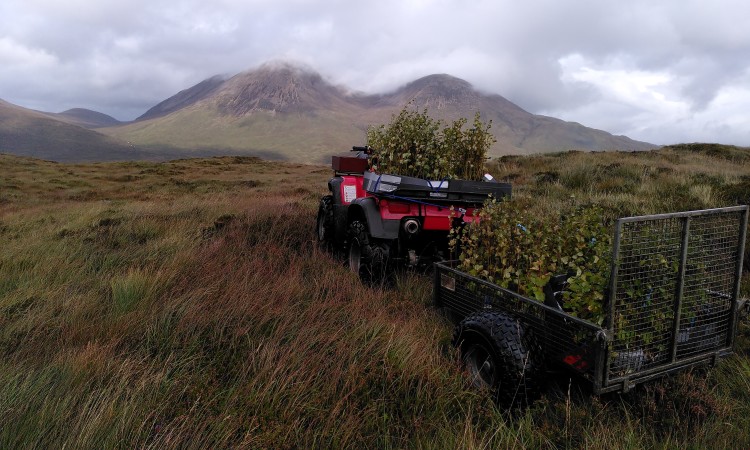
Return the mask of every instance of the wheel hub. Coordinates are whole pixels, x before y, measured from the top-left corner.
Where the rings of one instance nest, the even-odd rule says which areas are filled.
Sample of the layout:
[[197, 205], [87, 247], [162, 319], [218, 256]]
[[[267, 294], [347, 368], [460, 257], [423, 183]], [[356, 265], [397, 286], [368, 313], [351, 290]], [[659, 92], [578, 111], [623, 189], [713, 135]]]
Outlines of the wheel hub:
[[494, 384], [495, 372], [495, 364], [490, 354], [480, 345], [473, 345], [467, 353], [466, 360], [466, 366], [473, 384], [478, 387], [485, 388], [492, 388]]

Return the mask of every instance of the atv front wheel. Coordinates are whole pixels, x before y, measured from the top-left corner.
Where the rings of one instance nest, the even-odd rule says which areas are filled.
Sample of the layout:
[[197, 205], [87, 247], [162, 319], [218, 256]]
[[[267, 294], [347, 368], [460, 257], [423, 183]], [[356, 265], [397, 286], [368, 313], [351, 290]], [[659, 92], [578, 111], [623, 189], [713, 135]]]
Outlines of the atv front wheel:
[[387, 272], [388, 249], [384, 245], [380, 245], [371, 238], [364, 223], [359, 220], [355, 220], [350, 223], [347, 235], [348, 253], [348, 265], [351, 271], [357, 274], [365, 284], [374, 284], [383, 281]]

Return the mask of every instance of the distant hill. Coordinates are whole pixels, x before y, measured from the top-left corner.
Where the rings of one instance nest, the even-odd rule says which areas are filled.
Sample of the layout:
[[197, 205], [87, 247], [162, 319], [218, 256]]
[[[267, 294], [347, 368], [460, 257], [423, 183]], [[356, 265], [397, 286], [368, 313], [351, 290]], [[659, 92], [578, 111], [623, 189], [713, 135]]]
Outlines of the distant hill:
[[73, 108], [60, 113], [44, 113], [53, 117], [72, 124], [91, 129], [119, 125], [124, 123], [108, 115], [87, 109], [81, 108]]
[[348, 89], [332, 85], [313, 71], [287, 64], [267, 64], [255, 70], [244, 72], [226, 80], [214, 77], [163, 101], [133, 123], [110, 128], [103, 131], [141, 145], [166, 145], [187, 150], [199, 148], [221, 148], [239, 151], [264, 151], [282, 158], [302, 162], [328, 162], [330, 155], [365, 142], [367, 126], [390, 122], [390, 117], [410, 102], [417, 109], [427, 108], [431, 115], [445, 119], [472, 118], [477, 111], [481, 112], [483, 120], [493, 120], [492, 131], [498, 141], [490, 151], [491, 156], [570, 150], [649, 150], [658, 146], [553, 118], [531, 114], [499, 95], [481, 93], [466, 81], [447, 75], [433, 75], [421, 78], [389, 93], [377, 95], [351, 94]]
[[123, 141], [55, 118], [47, 114], [31, 110], [0, 100], [0, 152], [64, 162], [130, 160], [135, 159], [152, 159], [156, 156], [153, 153], [141, 150]]

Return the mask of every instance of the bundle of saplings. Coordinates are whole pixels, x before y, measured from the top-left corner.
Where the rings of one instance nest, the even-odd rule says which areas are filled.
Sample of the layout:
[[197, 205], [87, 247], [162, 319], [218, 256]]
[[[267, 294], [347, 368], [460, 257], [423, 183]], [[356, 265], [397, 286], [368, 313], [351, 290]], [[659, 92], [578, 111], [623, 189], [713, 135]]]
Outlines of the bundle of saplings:
[[495, 142], [495, 138], [489, 131], [491, 124], [482, 122], [478, 112], [475, 116], [472, 125], [466, 129], [467, 120], [463, 118], [447, 124], [429, 117], [426, 110], [420, 113], [407, 107], [398, 114], [393, 116], [389, 124], [369, 128], [367, 134], [368, 144], [371, 148], [370, 163], [374, 170], [380, 173], [388, 173], [434, 180], [455, 179], [480, 180], [484, 172], [484, 165], [489, 147]]
[[490, 200], [479, 213], [480, 221], [466, 226], [461, 230], [452, 230], [453, 236], [451, 243], [454, 248], [460, 246], [459, 268], [472, 275], [518, 292], [533, 299], [544, 301], [543, 289], [552, 276], [560, 274], [570, 274], [563, 304], [567, 312], [600, 325], [604, 318], [604, 295], [609, 279], [611, 256], [611, 227], [606, 224], [601, 208], [594, 206], [581, 206], [567, 213], [555, 213], [542, 216], [532, 213], [533, 206], [528, 199], [514, 199], [504, 201]]

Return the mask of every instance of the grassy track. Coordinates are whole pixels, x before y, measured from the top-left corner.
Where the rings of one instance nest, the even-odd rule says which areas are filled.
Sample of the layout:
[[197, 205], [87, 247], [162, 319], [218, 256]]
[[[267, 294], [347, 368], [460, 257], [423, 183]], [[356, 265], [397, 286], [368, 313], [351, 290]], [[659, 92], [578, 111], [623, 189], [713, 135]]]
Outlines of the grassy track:
[[[581, 386], [560, 379], [546, 397], [525, 413], [511, 417], [496, 409], [482, 392], [473, 392], [457, 367], [450, 343], [451, 327], [429, 307], [431, 283], [421, 275], [403, 274], [394, 290], [367, 289], [334, 258], [316, 248], [313, 232], [317, 201], [330, 174], [327, 168], [266, 162], [251, 158], [192, 159], [165, 163], [122, 163], [67, 165], [0, 155], [0, 448], [576, 448], [705, 447], [750, 448], [750, 330], [743, 323], [738, 353], [709, 374], [689, 373], [626, 395], [591, 398]], [[594, 201], [615, 215], [721, 206], [750, 200], [750, 154], [738, 148], [695, 146], [648, 153], [583, 153], [507, 158], [489, 164], [495, 178], [513, 180], [518, 196], [538, 198], [539, 211]]]

